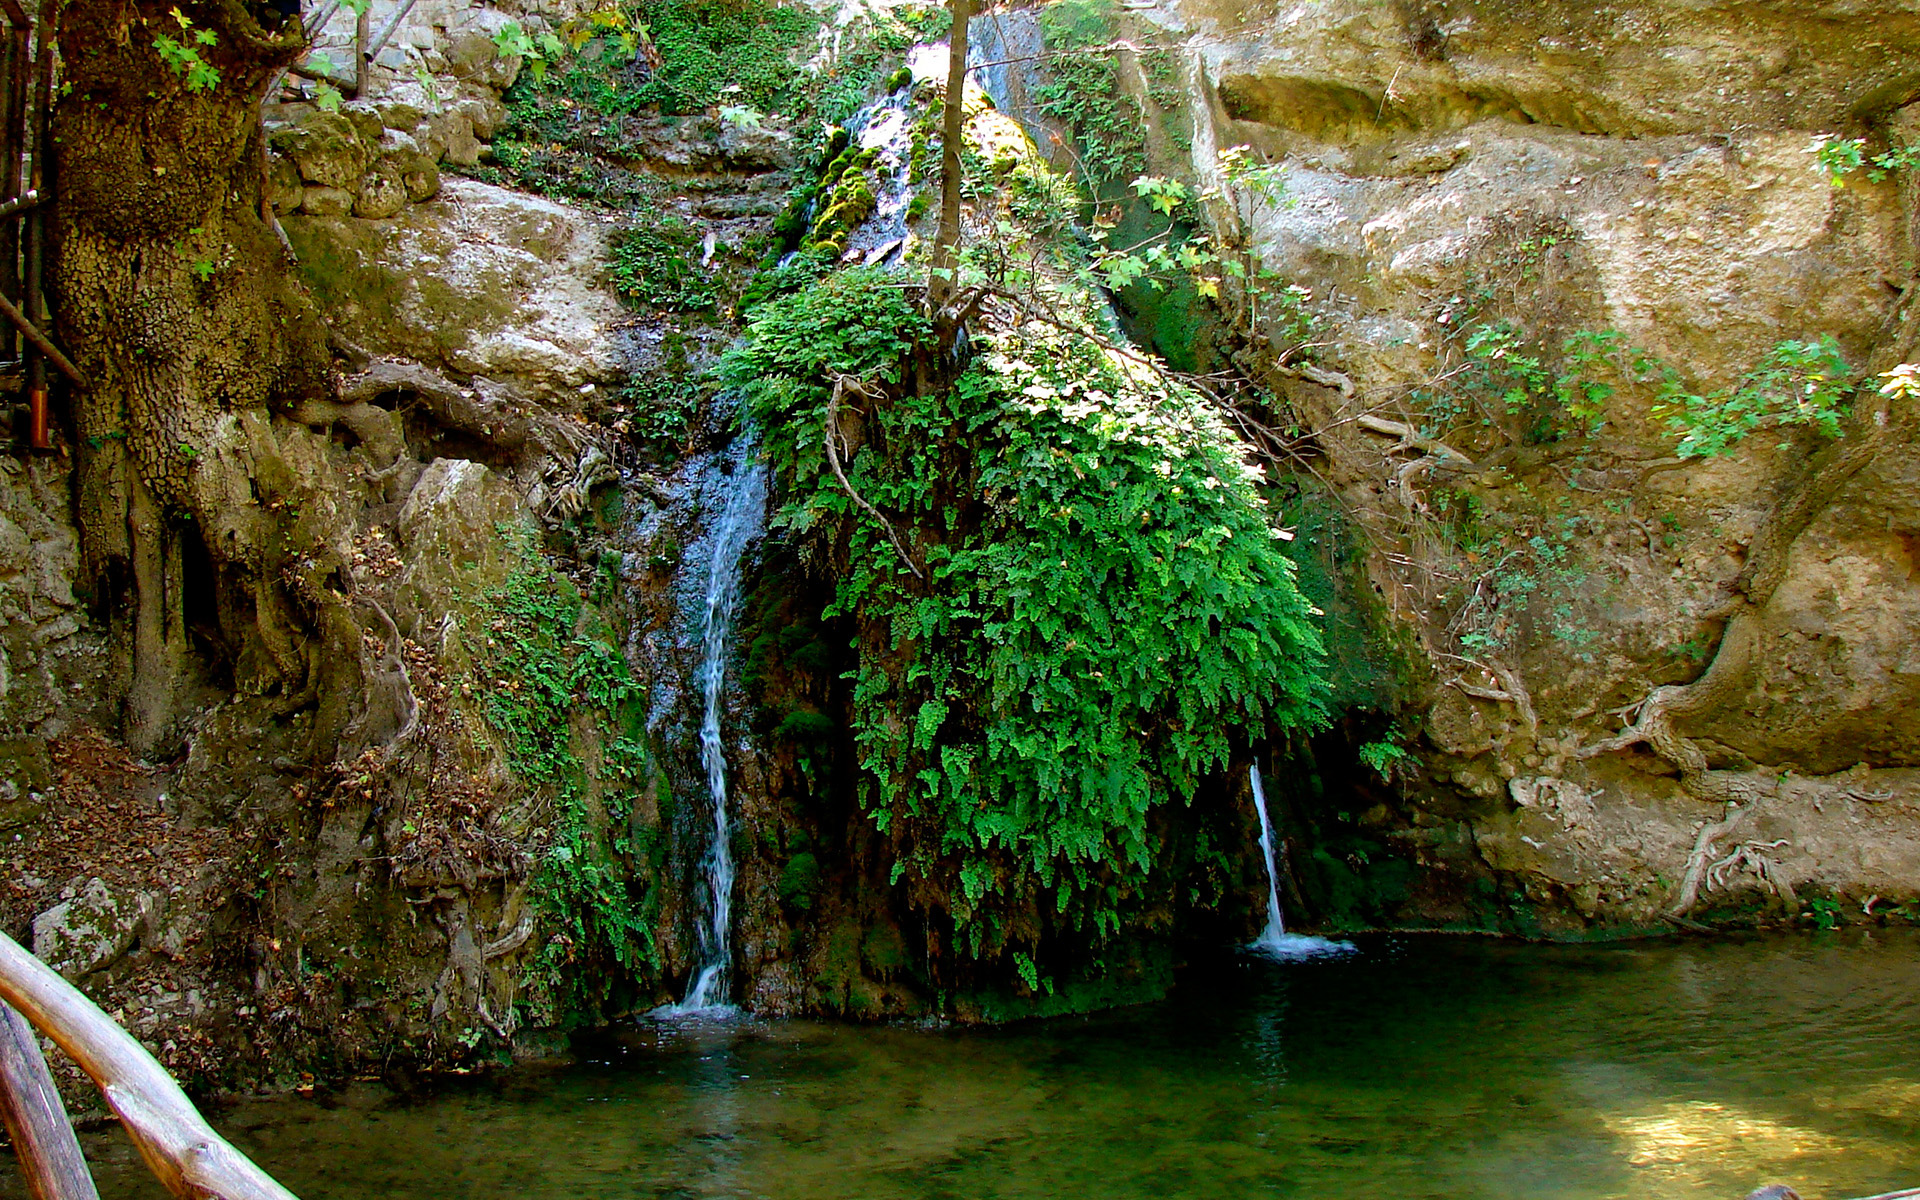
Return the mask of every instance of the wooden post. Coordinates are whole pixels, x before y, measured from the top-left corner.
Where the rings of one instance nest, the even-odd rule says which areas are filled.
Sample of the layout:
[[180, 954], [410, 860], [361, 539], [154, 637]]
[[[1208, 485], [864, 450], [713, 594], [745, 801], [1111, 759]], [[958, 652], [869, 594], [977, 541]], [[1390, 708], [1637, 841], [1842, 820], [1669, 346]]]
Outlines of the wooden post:
[[0, 932], [0, 1000], [11, 1005], [48, 1036], [93, 1079], [150, 1169], [179, 1200], [297, 1200], [290, 1192], [213, 1131], [162, 1065], [137, 1041], [79, 991], [10, 938]]
[[13, 1008], [0, 1003], [0, 1111], [33, 1200], [98, 1200], [97, 1192], [32, 1026]]
[[371, 39], [371, 3], [357, 13], [354, 39], [355, 79], [356, 97], [366, 99], [369, 85], [370, 63], [368, 51]]

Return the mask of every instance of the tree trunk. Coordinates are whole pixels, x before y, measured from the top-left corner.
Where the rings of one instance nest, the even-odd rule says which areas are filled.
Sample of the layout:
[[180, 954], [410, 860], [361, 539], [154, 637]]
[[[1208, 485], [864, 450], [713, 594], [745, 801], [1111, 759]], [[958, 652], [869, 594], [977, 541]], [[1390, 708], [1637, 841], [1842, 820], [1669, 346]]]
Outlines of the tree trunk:
[[[191, 673], [190, 624], [212, 623], [235, 653], [234, 690], [299, 697], [314, 686], [308, 631], [317, 628], [339, 557], [299, 521], [301, 489], [269, 410], [332, 394], [324, 327], [293, 277], [291, 261], [262, 214], [260, 103], [263, 89], [304, 47], [298, 20], [269, 32], [235, 0], [69, 0], [58, 36], [68, 86], [52, 117], [58, 191], [47, 283], [57, 302], [60, 337], [92, 387], [76, 400], [84, 566], [98, 605], [130, 610], [132, 637], [121, 638], [126, 732], [134, 748], [146, 751], [167, 736]], [[193, 47], [220, 75], [210, 87], [168, 67], [155, 46], [162, 36]], [[183, 557], [196, 539], [213, 568], [210, 581], [191, 573]], [[188, 612], [187, 586], [220, 599]]]
[[950, 0], [951, 21], [949, 74], [946, 81], [942, 143], [941, 214], [931, 258], [929, 296], [937, 313], [954, 293], [957, 276], [956, 250], [960, 235], [962, 196], [961, 154], [965, 127], [965, 87], [968, 52], [968, 24], [973, 8], [971, 0]]

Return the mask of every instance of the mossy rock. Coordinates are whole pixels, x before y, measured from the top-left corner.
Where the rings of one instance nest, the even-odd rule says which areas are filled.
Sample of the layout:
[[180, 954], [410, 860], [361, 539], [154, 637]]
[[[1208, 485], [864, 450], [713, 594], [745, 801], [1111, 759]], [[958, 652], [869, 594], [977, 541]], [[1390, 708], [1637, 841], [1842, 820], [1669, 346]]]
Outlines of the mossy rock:
[[355, 192], [373, 159], [373, 150], [348, 118], [341, 113], [321, 111], [311, 114], [297, 125], [274, 131], [269, 140], [271, 148], [286, 155], [296, 164], [303, 179], [314, 184]]

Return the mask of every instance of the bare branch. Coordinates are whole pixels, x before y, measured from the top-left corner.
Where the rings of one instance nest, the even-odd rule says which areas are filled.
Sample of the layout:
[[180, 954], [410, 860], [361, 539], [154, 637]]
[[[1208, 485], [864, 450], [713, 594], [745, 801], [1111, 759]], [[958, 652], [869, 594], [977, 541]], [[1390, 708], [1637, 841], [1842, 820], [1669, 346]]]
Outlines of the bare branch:
[[914, 562], [899, 538], [892, 523], [854, 488], [843, 469], [837, 443], [839, 439], [839, 408], [843, 394], [850, 391], [859, 396], [877, 395], [877, 390], [848, 375], [835, 373], [835, 381], [826, 416], [824, 440], [826, 454], [833, 473], [844, 491], [856, 504], [879, 522], [899, 557], [917, 579], [925, 580], [925, 574]]

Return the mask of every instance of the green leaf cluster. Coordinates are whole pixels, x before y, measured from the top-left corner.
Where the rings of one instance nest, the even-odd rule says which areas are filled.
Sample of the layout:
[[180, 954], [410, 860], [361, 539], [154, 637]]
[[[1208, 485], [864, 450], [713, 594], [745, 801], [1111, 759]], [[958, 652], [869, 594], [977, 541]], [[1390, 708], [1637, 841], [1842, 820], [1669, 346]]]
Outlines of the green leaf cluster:
[[690, 223], [670, 213], [638, 218], [613, 234], [609, 242], [611, 278], [618, 292], [641, 308], [656, 311], [695, 311], [713, 308], [718, 298], [716, 285], [700, 264], [697, 255], [702, 236]]
[[1725, 455], [1748, 435], [1762, 428], [1809, 426], [1826, 436], [1838, 436], [1855, 375], [1830, 334], [1809, 340], [1782, 340], [1734, 385], [1703, 395], [1688, 390], [1674, 369], [1658, 363], [1660, 385], [1653, 409], [1681, 438], [1676, 452], [1684, 458]]
[[176, 6], [169, 11], [181, 30], [179, 38], [157, 33], [153, 40], [155, 49], [168, 69], [185, 80], [187, 90], [196, 92], [210, 90], [219, 84], [222, 74], [202, 55], [202, 48], [217, 45], [217, 37], [212, 30], [196, 29], [192, 20]]
[[[656, 879], [664, 849], [656, 830], [631, 826], [631, 796], [643, 781], [649, 759], [643, 742], [645, 697], [610, 633], [584, 606], [575, 586], [546, 568], [532, 528], [503, 524], [498, 531], [518, 561], [503, 583], [482, 595], [468, 639], [480, 688], [479, 710], [503, 744], [517, 776], [553, 800], [553, 840], [536, 868], [534, 896], [555, 931], [535, 955], [528, 981], [542, 997], [540, 1018], [549, 1022], [588, 1008], [613, 981], [603, 972], [583, 971], [575, 964], [596, 962], [616, 966], [629, 975], [659, 970], [661, 961], [653, 930], [660, 902]], [[579, 724], [591, 728], [600, 745], [597, 778], [592, 778], [576, 747]], [[577, 994], [566, 1000], [555, 994], [570, 988]]]
[[1816, 140], [1813, 149], [1819, 165], [1828, 175], [1834, 187], [1844, 187], [1847, 175], [1864, 169], [1871, 182], [1882, 182], [1895, 171], [1912, 169], [1920, 165], [1920, 148], [1909, 146], [1896, 146], [1877, 154], [1867, 153], [1865, 139], [1849, 139], [1825, 136]]
[[[838, 581], [830, 612], [855, 624], [854, 735], [867, 781], [862, 803], [896, 851], [895, 877], [946, 908], [965, 947], [984, 955], [1032, 937], [1036, 913], [1096, 937], [1113, 933], [1172, 885], [1155, 810], [1192, 800], [1204, 776], [1226, 767], [1235, 730], [1311, 726], [1323, 719], [1323, 657], [1318, 634], [1237, 444], [1198, 396], [1095, 344], [1036, 328], [977, 334], [979, 354], [951, 386], [910, 387], [903, 369], [925, 326], [887, 274], [848, 270], [761, 307], [743, 342], [722, 360], [723, 379], [740, 391], [788, 490], [778, 524], [813, 540]], [[909, 568], [880, 524], [852, 502], [824, 460], [832, 372], [859, 377], [867, 393], [837, 431], [860, 430], [844, 466], [854, 489], [888, 517], [918, 562]]]

